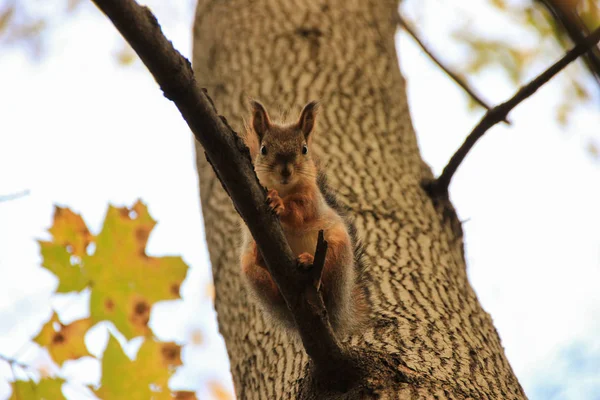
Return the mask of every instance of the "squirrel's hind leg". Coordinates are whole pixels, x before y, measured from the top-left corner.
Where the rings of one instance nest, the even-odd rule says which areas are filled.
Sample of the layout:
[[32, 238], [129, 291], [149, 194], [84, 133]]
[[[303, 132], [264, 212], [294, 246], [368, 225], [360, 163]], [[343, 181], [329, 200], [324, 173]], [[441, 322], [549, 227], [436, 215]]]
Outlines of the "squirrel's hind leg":
[[251, 293], [273, 322], [281, 324], [286, 327], [293, 326], [293, 321], [284, 299], [266, 267], [255, 242], [252, 242], [242, 255], [241, 260], [242, 274], [248, 284]]
[[328, 243], [328, 249], [321, 281], [323, 297], [330, 319], [333, 328], [338, 333], [353, 325], [354, 316], [352, 315], [353, 305], [352, 291], [355, 284], [355, 274], [353, 249], [350, 237], [345, 225], [341, 222], [336, 224], [325, 232], [325, 238]]

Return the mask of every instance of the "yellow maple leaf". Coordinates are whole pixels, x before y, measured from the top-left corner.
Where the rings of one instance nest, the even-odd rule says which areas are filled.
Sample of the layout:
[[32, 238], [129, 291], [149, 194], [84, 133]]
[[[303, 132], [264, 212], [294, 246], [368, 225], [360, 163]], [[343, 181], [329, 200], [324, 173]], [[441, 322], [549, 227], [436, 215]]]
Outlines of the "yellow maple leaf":
[[211, 381], [208, 385], [212, 394], [216, 400], [229, 400], [234, 398], [233, 394], [228, 390], [220, 383], [216, 381]]
[[61, 323], [56, 313], [54, 313], [50, 320], [45, 324], [39, 334], [33, 340], [37, 343], [47, 348], [54, 361], [60, 366], [67, 360], [74, 360], [86, 356], [91, 356], [85, 345], [84, 340], [85, 333], [92, 325], [92, 321], [88, 318], [75, 321], [67, 325]]
[[68, 247], [70, 254], [81, 258], [86, 252], [87, 247], [93, 238], [82, 218], [80, 214], [76, 214], [69, 209], [56, 206], [55, 209], [53, 225], [49, 230], [53, 237], [53, 243]]
[[122, 398], [126, 395], [127, 400], [144, 400], [151, 399], [158, 400], [165, 399], [172, 400], [172, 395], [168, 388], [168, 380], [174, 371], [174, 367], [181, 365], [180, 352], [180, 346], [171, 342], [159, 342], [147, 337], [139, 350], [135, 360], [130, 360], [124, 352], [116, 339], [111, 335], [102, 359], [102, 371], [101, 386], [94, 392], [99, 398], [108, 400]]
[[[105, 320], [113, 322], [117, 329], [128, 339], [138, 336], [152, 334], [148, 325], [152, 305], [159, 301], [180, 298], [179, 288], [186, 275], [188, 267], [179, 256], [151, 257], [146, 254], [145, 249], [149, 236], [156, 223], [149, 214], [147, 207], [139, 200], [131, 209], [109, 206], [102, 230], [97, 237], [91, 236], [80, 217], [66, 209], [57, 209], [54, 226], [49, 230], [53, 233], [53, 242], [40, 242], [43, 259], [43, 266], [55, 274], [59, 279], [58, 292], [78, 291], [89, 286], [91, 290], [90, 303], [90, 318], [93, 324]], [[96, 247], [94, 254], [88, 255], [83, 250], [90, 243], [94, 243]], [[71, 254], [81, 257], [74, 266]]]

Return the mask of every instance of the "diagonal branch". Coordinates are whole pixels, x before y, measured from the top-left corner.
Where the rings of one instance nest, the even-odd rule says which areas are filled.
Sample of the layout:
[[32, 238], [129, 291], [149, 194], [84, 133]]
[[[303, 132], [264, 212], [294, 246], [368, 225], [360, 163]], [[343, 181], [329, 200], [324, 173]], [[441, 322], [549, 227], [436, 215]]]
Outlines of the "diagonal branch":
[[92, 0], [104, 12], [139, 56], [156, 80], [166, 97], [174, 102], [196, 138], [204, 148], [207, 159], [254, 237], [271, 274], [293, 315], [306, 351], [317, 369], [332, 372], [329, 382], [335, 385], [346, 384], [348, 377], [357, 377], [358, 368], [349, 353], [336, 339], [328, 319], [322, 298], [308, 276], [312, 270], [298, 268], [297, 261], [288, 244], [279, 221], [266, 204], [266, 192], [259, 182], [252, 166], [248, 149], [222, 116], [218, 115], [213, 103], [204, 90], [198, 87], [191, 65], [173, 46], [162, 33], [159, 23], [148, 8], [137, 4], [134, 0]]
[[[571, 7], [555, 0], [538, 0], [552, 15], [559, 23], [575, 45], [581, 44], [585, 39], [588, 32], [586, 27], [577, 14], [574, 9], [570, 9]], [[594, 48], [584, 55], [584, 60], [587, 67], [594, 77], [597, 83], [600, 84], [600, 49]]]
[[580, 56], [588, 51], [600, 41], [600, 27], [569, 51], [558, 61], [529, 83], [518, 90], [518, 91], [512, 98], [488, 111], [469, 135], [459, 149], [455, 152], [439, 177], [433, 181], [425, 184], [425, 189], [433, 196], [447, 195], [450, 182], [454, 174], [470, 150], [479, 139], [493, 126], [506, 118], [509, 112], [524, 100], [534, 94], [537, 90], [568, 65]]
[[[479, 96], [460, 76], [445, 65], [430, 51], [428, 46], [423, 42], [415, 31], [405, 19], [399, 14], [397, 16], [399, 24], [413, 39], [428, 57], [440, 68], [457, 84], [477, 103], [482, 107], [489, 111], [492, 107]], [[508, 124], [511, 122], [504, 121]]]

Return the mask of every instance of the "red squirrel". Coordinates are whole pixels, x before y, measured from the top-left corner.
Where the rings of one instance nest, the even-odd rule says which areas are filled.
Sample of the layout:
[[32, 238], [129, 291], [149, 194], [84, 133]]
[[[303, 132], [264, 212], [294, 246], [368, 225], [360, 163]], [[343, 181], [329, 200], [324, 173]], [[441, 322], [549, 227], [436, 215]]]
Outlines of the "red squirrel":
[[[347, 333], [359, 325], [365, 307], [363, 291], [358, 281], [362, 270], [361, 246], [356, 237], [356, 230], [333, 193], [326, 184], [325, 176], [317, 167], [317, 163], [312, 151], [312, 141], [316, 122], [317, 102], [310, 102], [305, 106], [296, 122], [284, 125], [273, 123], [264, 107], [259, 102], [251, 101], [252, 117], [250, 126], [246, 130], [244, 140], [250, 151], [256, 173], [260, 182], [268, 191], [267, 200], [270, 206], [279, 217], [288, 242], [299, 263], [307, 265], [312, 264], [319, 231], [323, 230], [328, 246], [320, 288], [330, 321], [336, 334]], [[258, 248], [248, 229], [244, 226], [241, 256], [241, 270], [252, 295], [273, 320], [288, 328], [294, 328], [293, 318], [269, 272]]]

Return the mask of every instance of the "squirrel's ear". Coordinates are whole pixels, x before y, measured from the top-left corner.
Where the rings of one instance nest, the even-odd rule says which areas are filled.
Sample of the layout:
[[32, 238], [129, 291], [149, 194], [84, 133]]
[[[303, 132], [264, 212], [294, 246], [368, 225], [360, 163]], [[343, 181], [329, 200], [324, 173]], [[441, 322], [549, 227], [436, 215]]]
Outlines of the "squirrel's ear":
[[251, 100], [252, 112], [252, 127], [258, 136], [260, 142], [261, 141], [265, 133], [269, 128], [271, 124], [268, 114], [262, 104], [257, 101]]
[[303, 133], [307, 140], [314, 127], [316, 118], [316, 114], [318, 109], [318, 102], [314, 101], [311, 101], [304, 107], [300, 115], [298, 123], [297, 122], [298, 127]]

